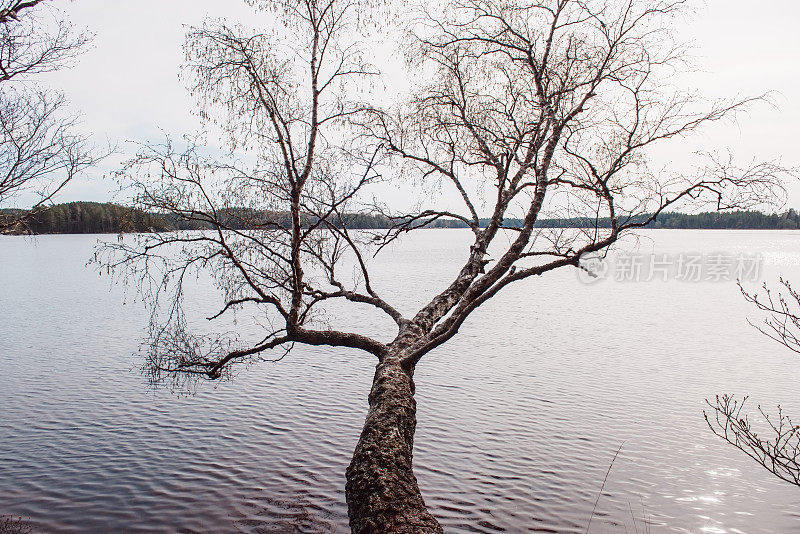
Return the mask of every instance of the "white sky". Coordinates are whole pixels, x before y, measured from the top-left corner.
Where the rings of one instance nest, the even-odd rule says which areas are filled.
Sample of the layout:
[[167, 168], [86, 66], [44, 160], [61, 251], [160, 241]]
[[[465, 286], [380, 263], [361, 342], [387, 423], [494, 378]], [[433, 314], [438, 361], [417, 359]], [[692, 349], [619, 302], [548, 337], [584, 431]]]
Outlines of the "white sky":
[[[197, 131], [199, 122], [191, 114], [192, 102], [177, 76], [183, 61], [182, 44], [187, 25], [197, 25], [206, 17], [222, 17], [232, 21], [245, 21], [249, 27], [269, 23], [268, 14], [256, 14], [240, 0], [53, 0], [76, 26], [94, 33], [93, 46], [73, 68], [49, 75], [45, 82], [64, 91], [74, 108], [83, 114], [83, 127], [101, 143], [107, 139], [130, 152], [132, 148], [125, 142], [163, 139], [162, 130], [174, 137]], [[695, 148], [729, 150], [741, 160], [781, 158], [785, 166], [800, 166], [797, 147], [800, 122], [800, 5], [797, 0], [696, 0], [696, 16], [685, 18], [678, 34], [694, 46], [694, 62], [698, 69], [678, 82], [711, 97], [742, 97], [771, 92], [774, 106], [756, 105], [736, 123], [717, 126], [691, 146], [677, 146], [657, 155], [664, 165], [681, 162], [683, 151]], [[115, 186], [105, 175], [118, 165], [118, 158], [109, 160], [86, 177], [69, 184], [56, 201], [84, 200], [109, 201]], [[800, 186], [791, 184], [789, 205], [800, 208]], [[398, 68], [382, 68], [392, 78], [404, 75]]]

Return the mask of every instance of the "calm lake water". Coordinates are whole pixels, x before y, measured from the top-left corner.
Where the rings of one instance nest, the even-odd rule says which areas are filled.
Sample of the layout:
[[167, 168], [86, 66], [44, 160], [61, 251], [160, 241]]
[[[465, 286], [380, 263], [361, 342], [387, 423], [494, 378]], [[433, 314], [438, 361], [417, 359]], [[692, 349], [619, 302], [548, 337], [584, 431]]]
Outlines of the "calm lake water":
[[[731, 281], [709, 282], [660, 281], [582, 283], [574, 270], [564, 270], [515, 286], [478, 310], [454, 340], [424, 358], [416, 372], [419, 412], [415, 456], [416, 470], [425, 499], [448, 532], [584, 532], [614, 452], [622, 445], [597, 506], [590, 533], [753, 533], [800, 532], [800, 489], [779, 481], [709, 432], [702, 417], [705, 398], [724, 392], [746, 394], [769, 409], [779, 403], [800, 418], [797, 390], [800, 359], [754, 331], [745, 318], [758, 319]], [[42, 236], [37, 239], [0, 236], [0, 514], [21, 515], [45, 532], [347, 532], [344, 473], [363, 421], [374, 361], [358, 351], [301, 347], [281, 362], [253, 365], [228, 382], [201, 384], [191, 396], [149, 388], [138, 370], [138, 348], [149, 316], [132, 293], [85, 266], [98, 240], [115, 236]], [[377, 284], [404, 311], [411, 312], [457, 271], [469, 233], [458, 230], [429, 230], [403, 242], [375, 263]], [[644, 231], [638, 251], [679, 256], [684, 253], [762, 254], [761, 280], [800, 279], [800, 233], [791, 231]], [[387, 337], [392, 325], [359, 308], [345, 317], [363, 330]], [[199, 323], [214, 305], [216, 292], [202, 279], [189, 311]], [[243, 317], [240, 329], [253, 328]], [[346, 319], [333, 313], [334, 325]]]

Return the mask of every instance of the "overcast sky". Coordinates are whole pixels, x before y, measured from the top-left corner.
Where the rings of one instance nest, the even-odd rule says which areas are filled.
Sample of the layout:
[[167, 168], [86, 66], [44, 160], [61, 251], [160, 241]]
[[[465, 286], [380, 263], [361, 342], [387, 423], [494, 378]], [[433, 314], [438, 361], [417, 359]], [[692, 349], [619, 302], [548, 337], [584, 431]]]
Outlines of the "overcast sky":
[[[206, 17], [221, 17], [251, 25], [269, 24], [268, 14], [256, 14], [240, 0], [53, 0], [76, 26], [96, 34], [91, 48], [74, 67], [49, 76], [46, 82], [64, 92], [74, 108], [83, 114], [83, 127], [103, 142], [107, 138], [125, 149], [127, 141], [163, 138], [162, 130], [178, 138], [182, 133], [198, 131], [198, 122], [191, 112], [193, 105], [177, 75], [184, 58], [181, 47], [187, 25], [197, 25]], [[796, 0], [701, 0], [695, 2], [696, 16], [683, 18], [678, 31], [682, 39], [692, 44], [696, 71], [677, 82], [711, 97], [742, 97], [771, 92], [774, 105], [756, 105], [735, 124], [724, 124], [708, 131], [698, 148], [730, 150], [741, 160], [781, 158], [786, 166], [800, 165], [797, 149], [800, 115], [800, 3]], [[86, 178], [72, 182], [58, 200], [110, 200], [114, 185], [104, 176], [119, 161], [111, 159]], [[679, 145], [658, 155], [664, 164], [679, 163], [688, 147]], [[791, 185], [789, 205], [800, 207], [800, 187]], [[382, 66], [389, 76], [402, 76], [402, 71]]]

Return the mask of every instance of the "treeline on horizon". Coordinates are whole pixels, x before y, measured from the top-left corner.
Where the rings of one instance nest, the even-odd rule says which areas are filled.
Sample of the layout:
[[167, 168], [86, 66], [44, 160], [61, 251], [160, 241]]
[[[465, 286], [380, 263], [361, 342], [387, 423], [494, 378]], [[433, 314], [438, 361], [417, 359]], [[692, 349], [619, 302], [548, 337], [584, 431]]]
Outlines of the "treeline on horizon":
[[[10, 233], [23, 234], [70, 234], [163, 232], [179, 230], [197, 230], [211, 228], [210, 224], [197, 221], [186, 220], [175, 215], [162, 215], [111, 203], [81, 202], [72, 202], [52, 206], [37, 212], [13, 229]], [[768, 214], [757, 211], [709, 212], [696, 214], [662, 213], [647, 227], [657, 229], [800, 229], [800, 216], [793, 208], [781, 214]], [[274, 222], [289, 226], [288, 214], [240, 209], [227, 210], [223, 217], [226, 225], [235, 229], [243, 229]], [[391, 227], [392, 220], [383, 215], [357, 213], [343, 216], [349, 229], [378, 229]], [[595, 220], [587, 218], [548, 218], [537, 221], [537, 227], [548, 228], [595, 227]], [[427, 225], [432, 228], [467, 228], [463, 221], [437, 220]], [[0, 211], [6, 217], [18, 217], [28, 214], [23, 210], [6, 209]], [[517, 219], [507, 219], [504, 224], [510, 227], [520, 227], [523, 221]], [[611, 221], [607, 218], [601, 218], [596, 225], [608, 228]], [[642, 215], [634, 218], [634, 222], [645, 221], [648, 215]], [[310, 217], [303, 223], [310, 224], [315, 220]], [[481, 219], [482, 226], [488, 223], [488, 219]]]

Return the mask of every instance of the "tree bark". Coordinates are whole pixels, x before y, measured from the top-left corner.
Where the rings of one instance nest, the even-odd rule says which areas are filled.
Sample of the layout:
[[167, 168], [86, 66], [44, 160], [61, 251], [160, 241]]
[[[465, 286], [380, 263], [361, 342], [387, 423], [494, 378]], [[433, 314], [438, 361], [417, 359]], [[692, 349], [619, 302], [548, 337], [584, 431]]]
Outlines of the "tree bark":
[[377, 366], [369, 398], [369, 409], [363, 429], [347, 472], [346, 495], [350, 525], [353, 534], [380, 534], [389, 533], [412, 534], [442, 533], [442, 528], [434, 517], [428, 511], [414, 475], [412, 466], [413, 442], [416, 423], [416, 403], [414, 397], [413, 369], [404, 368], [397, 359], [386, 357]]

